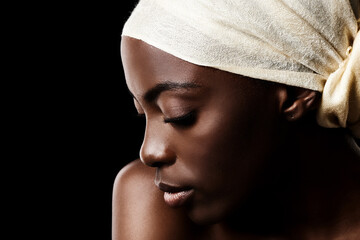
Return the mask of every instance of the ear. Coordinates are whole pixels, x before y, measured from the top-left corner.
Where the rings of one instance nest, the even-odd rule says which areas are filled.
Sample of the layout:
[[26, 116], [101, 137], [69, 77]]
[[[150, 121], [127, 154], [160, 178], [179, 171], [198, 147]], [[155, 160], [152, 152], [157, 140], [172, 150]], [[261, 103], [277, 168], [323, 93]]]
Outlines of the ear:
[[295, 121], [301, 118], [305, 115], [310, 111], [315, 109], [318, 105], [320, 97], [320, 93], [312, 90], [295, 87], [286, 87], [285, 92], [286, 90], [285, 96], [282, 107], [282, 112], [288, 121]]

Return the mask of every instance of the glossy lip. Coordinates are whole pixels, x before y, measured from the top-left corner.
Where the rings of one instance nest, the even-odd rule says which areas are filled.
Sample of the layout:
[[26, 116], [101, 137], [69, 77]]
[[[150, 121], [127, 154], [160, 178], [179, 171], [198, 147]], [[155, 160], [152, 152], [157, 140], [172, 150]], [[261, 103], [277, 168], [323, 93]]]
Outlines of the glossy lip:
[[195, 190], [189, 187], [174, 186], [170, 185], [160, 182], [156, 183], [156, 184], [159, 189], [164, 192], [164, 199], [165, 203], [171, 207], [179, 207], [184, 205], [190, 198], [193, 194]]

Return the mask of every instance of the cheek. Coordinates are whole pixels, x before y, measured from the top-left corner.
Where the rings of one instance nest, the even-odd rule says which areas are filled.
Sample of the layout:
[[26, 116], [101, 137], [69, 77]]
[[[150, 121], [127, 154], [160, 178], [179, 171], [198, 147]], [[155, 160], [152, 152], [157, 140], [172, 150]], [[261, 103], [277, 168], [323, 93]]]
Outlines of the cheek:
[[246, 199], [251, 189], [255, 187], [261, 172], [265, 153], [259, 153], [259, 146], [256, 141], [250, 139], [256, 139], [261, 142], [261, 139], [257, 139], [259, 134], [256, 126], [260, 123], [245, 120], [248, 118], [236, 117], [234, 113], [230, 118], [221, 117], [216, 114], [212, 114], [207, 121], [203, 121], [184, 135], [179, 135], [177, 139], [183, 139], [182, 144], [178, 146], [177, 150], [179, 162], [188, 174], [190, 181], [197, 190], [194, 202], [188, 215], [196, 222], [209, 221], [220, 219], [224, 217]]
[[186, 168], [190, 174], [192, 181], [205, 192], [215, 195], [233, 193], [238, 191], [239, 195], [248, 188], [251, 187], [256, 178], [260, 175], [261, 168], [268, 154], [269, 148], [264, 146], [270, 146], [271, 136], [270, 128], [265, 129], [264, 119], [257, 120], [260, 116], [251, 115], [250, 113], [255, 113], [250, 109], [242, 109], [242, 111], [231, 111], [230, 113], [221, 111], [205, 112], [194, 127], [186, 132], [186, 134], [177, 136], [175, 139], [184, 139], [177, 150], [178, 158]]
[[178, 145], [177, 153], [179, 161], [182, 161], [191, 171], [195, 181], [207, 183], [211, 179], [216, 179], [219, 180], [211, 185], [222, 184], [220, 180], [227, 171], [236, 163], [238, 163], [237, 159], [242, 152], [238, 146], [243, 144], [235, 141], [241, 138], [241, 134], [233, 134], [236, 132], [231, 131], [229, 124], [224, 125], [224, 119], [218, 118], [213, 113], [211, 118], [206, 117], [204, 121], [200, 119], [199, 123], [185, 134], [176, 137], [177, 140], [184, 139], [181, 144]]

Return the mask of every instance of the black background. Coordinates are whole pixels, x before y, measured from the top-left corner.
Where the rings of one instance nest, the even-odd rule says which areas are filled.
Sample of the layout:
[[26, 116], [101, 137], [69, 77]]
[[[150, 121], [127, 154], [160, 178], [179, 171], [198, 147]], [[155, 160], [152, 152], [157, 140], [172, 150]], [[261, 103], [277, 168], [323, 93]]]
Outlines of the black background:
[[[137, 158], [142, 139], [144, 127], [143, 120], [137, 118], [132, 98], [128, 92], [125, 82], [120, 55], [120, 47], [121, 31], [124, 23], [137, 2], [128, 0], [127, 4], [92, 6], [89, 12], [85, 14], [86, 18], [80, 20], [79, 33], [76, 34], [80, 37], [79, 46], [82, 50], [80, 62], [81, 69], [77, 69], [76, 62], [74, 66], [79, 75], [77, 86], [74, 95], [77, 105], [71, 107], [78, 119], [72, 127], [72, 146], [77, 154], [74, 160], [80, 163], [78, 170], [80, 178], [76, 177], [79, 185], [80, 198], [78, 204], [81, 210], [79, 218], [85, 224], [80, 224], [83, 232], [79, 232], [81, 239], [85, 239], [84, 234], [90, 239], [111, 239], [111, 202], [113, 182], [119, 170], [127, 163]], [[76, 221], [73, 227], [78, 231]], [[80, 193], [82, 188], [85, 193]], [[82, 20], [85, 26], [82, 28]]]
[[21, 102], [22, 110], [17, 124], [23, 155], [19, 175], [23, 176], [12, 189], [20, 195], [14, 216], [17, 222], [24, 223], [23, 227], [16, 230], [15, 235], [23, 233], [29, 237], [52, 239], [88, 239], [111, 240], [111, 221], [112, 187], [116, 175], [123, 166], [138, 157], [144, 129], [144, 121], [138, 118], [132, 99], [127, 89], [121, 64], [120, 49], [121, 31], [126, 20], [138, 1], [128, 0], [120, 3], [91, 3], [72, 5], [52, 6], [31, 14], [31, 23], [27, 23], [27, 17], [22, 20], [28, 31], [21, 32], [21, 44], [32, 45], [27, 54], [22, 54], [22, 58], [26, 58], [27, 64], [25, 76], [30, 80], [24, 83], [22, 88], [27, 95]]

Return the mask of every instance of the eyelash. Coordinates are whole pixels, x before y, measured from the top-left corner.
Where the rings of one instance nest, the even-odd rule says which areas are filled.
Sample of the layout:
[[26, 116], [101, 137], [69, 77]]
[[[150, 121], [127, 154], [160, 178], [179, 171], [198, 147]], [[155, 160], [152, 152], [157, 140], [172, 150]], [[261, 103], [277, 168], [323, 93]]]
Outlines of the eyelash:
[[[195, 121], [196, 120], [195, 111], [192, 111], [188, 113], [178, 117], [170, 118], [164, 118], [164, 123], [168, 123], [178, 125], [176, 126], [186, 127], [192, 125]], [[145, 118], [145, 114], [137, 114], [138, 117]]]
[[192, 125], [195, 121], [196, 118], [195, 113], [196, 112], [192, 111], [184, 115], [178, 117], [170, 118], [164, 118], [164, 122], [167, 123], [169, 123], [184, 127], [186, 127]]

